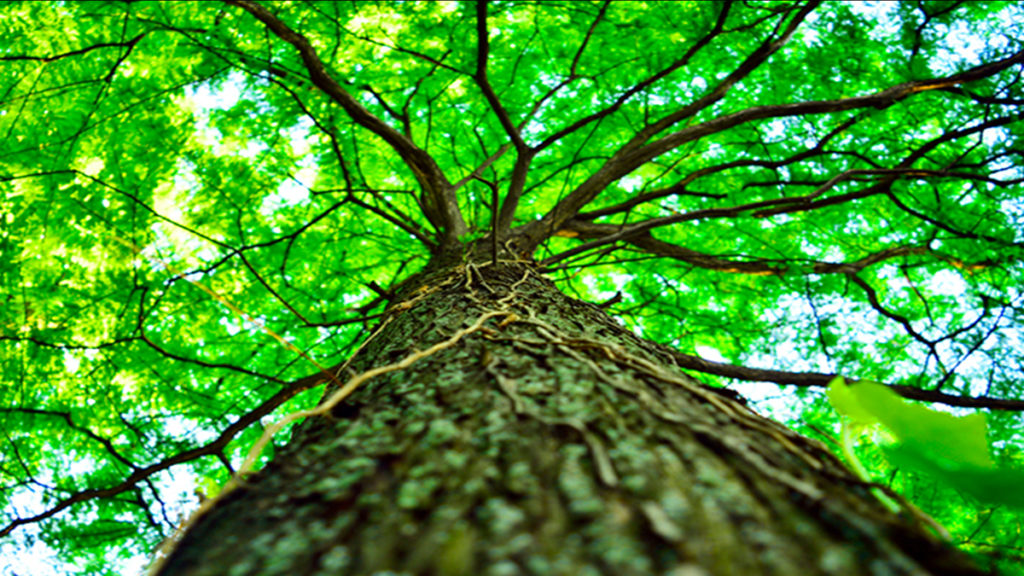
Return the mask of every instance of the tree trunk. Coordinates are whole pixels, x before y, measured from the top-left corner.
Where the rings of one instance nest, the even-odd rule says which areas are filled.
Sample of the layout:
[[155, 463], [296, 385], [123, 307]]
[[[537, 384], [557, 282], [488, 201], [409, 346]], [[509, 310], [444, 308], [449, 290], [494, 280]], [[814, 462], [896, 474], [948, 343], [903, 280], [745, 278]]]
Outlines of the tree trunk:
[[491, 313], [482, 327], [404, 369], [368, 381], [329, 418], [309, 419], [267, 467], [221, 501], [186, 534], [162, 571], [165, 575], [332, 575], [341, 574], [536, 575], [647, 574], [698, 575], [781, 574], [982, 574], [970, 560], [903, 515], [892, 514], [823, 447], [753, 413], [741, 403], [700, 385], [677, 370], [668, 351], [633, 336], [595, 306], [568, 298], [525, 263], [484, 264], [437, 269], [405, 285], [404, 302], [391, 307], [386, 325], [361, 352], [352, 367], [358, 372], [397, 361], [447, 339]]

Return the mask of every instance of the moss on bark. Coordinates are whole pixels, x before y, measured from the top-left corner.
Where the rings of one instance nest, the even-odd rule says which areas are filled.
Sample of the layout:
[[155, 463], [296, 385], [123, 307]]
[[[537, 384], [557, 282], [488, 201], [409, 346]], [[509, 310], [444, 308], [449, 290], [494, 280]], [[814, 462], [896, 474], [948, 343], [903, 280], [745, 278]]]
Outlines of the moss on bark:
[[524, 263], [447, 266], [405, 285], [404, 301], [392, 306], [385, 325], [351, 365], [356, 372], [395, 362], [445, 339], [489, 312], [500, 312], [481, 329], [409, 368], [367, 382], [329, 417], [305, 422], [272, 463], [219, 503], [190, 530], [163, 569], [164, 575], [339, 575], [344, 574], [533, 575], [649, 575], [980, 574], [967, 558], [904, 517], [891, 513], [825, 449], [681, 374], [665, 351], [634, 336], [594, 306], [568, 298]]

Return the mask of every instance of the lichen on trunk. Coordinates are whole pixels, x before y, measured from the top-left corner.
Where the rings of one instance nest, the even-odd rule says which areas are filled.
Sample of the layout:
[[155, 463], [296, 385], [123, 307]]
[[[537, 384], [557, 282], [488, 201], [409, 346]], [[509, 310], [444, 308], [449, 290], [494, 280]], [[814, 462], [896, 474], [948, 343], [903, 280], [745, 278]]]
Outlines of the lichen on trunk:
[[970, 561], [906, 516], [891, 513], [821, 445], [757, 415], [738, 401], [703, 386], [676, 369], [669, 351], [636, 337], [595, 306], [566, 297], [526, 262], [485, 261], [436, 267], [406, 285], [378, 331], [350, 366], [356, 372], [393, 363], [441, 342], [490, 313], [482, 327], [406, 368], [366, 382], [328, 417], [313, 418], [301, 425], [271, 463], [222, 500], [187, 533], [161, 573], [167, 575], [327, 575], [384, 573], [462, 575], [716, 574], [981, 574]]

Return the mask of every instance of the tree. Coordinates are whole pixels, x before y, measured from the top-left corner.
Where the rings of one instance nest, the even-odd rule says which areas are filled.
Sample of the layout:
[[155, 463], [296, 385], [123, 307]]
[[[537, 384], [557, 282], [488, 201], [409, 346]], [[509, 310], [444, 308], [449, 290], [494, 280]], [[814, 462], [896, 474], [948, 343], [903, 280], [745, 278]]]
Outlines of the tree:
[[[1022, 48], [1013, 26], [1023, 15], [1013, 2], [822, 3], [818, 2], [228, 2], [8, 2], [1, 7], [6, 33], [0, 56], [2, 351], [3, 535], [14, 552], [43, 542], [93, 573], [121, 573], [125, 562], [166, 541], [163, 574], [343, 574], [389, 570], [416, 574], [984, 573], [977, 562], [1011, 568], [1024, 554], [1006, 476], [967, 475], [987, 447], [957, 439], [923, 446], [925, 475], [908, 467], [906, 437], [887, 449], [861, 438], [854, 475], [837, 458], [841, 423], [822, 392], [835, 375], [881, 382], [901, 396], [954, 412], [986, 413], [993, 457], [1006, 469], [1020, 468], [1022, 181]], [[194, 487], [207, 504], [184, 526]], [[941, 528], [900, 494], [923, 506], [954, 534], [948, 543]], [[769, 401], [778, 385], [787, 397], [784, 411]], [[789, 428], [757, 414], [772, 407]], [[938, 481], [959, 470], [960, 485]]]

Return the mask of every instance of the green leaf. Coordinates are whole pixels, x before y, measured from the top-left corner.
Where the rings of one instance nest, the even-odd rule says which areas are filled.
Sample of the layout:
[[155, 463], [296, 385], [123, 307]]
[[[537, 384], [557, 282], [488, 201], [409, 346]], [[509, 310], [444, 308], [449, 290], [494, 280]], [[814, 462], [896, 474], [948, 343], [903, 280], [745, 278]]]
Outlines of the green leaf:
[[908, 445], [898, 445], [885, 448], [894, 465], [910, 467], [928, 473], [957, 490], [970, 495], [978, 500], [989, 504], [1010, 506], [1024, 510], [1024, 470], [1003, 470], [992, 467], [974, 466], [969, 464], [944, 462], [940, 459], [929, 458], [925, 453]]
[[996, 469], [989, 455], [985, 414], [980, 413], [958, 416], [909, 403], [888, 387], [874, 382], [864, 381], [848, 386], [841, 377], [829, 383], [827, 395], [834, 408], [841, 414], [856, 423], [868, 427], [882, 428], [891, 440], [891, 445], [883, 445], [895, 465], [913, 468], [927, 473], [957, 489], [985, 502], [1024, 507], [1024, 471]]

